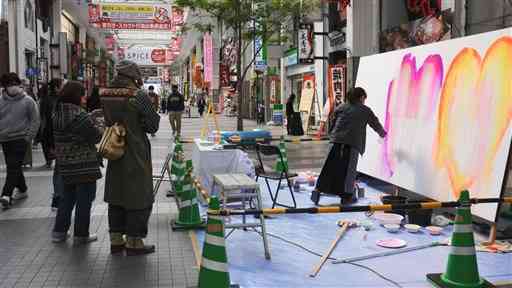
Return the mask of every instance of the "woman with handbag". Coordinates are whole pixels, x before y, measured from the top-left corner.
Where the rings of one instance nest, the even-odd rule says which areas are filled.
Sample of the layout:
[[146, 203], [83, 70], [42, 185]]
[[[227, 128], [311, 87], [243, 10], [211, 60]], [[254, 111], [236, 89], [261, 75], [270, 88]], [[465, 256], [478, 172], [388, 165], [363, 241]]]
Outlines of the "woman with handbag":
[[140, 255], [155, 252], [155, 245], [146, 245], [143, 240], [148, 234], [148, 223], [154, 200], [153, 190], [151, 148], [147, 134], [155, 134], [159, 128], [160, 118], [149, 97], [142, 89], [142, 75], [137, 65], [131, 61], [123, 60], [116, 65], [117, 75], [110, 88], [100, 90], [100, 97], [103, 107], [107, 129], [100, 144], [99, 150], [108, 160], [105, 185], [105, 202], [109, 203], [108, 212], [112, 254], [126, 251], [126, 255]]
[[67, 239], [70, 226], [72, 212], [75, 208], [74, 233], [74, 245], [90, 243], [97, 240], [97, 236], [89, 233], [91, 210], [96, 193], [96, 182], [102, 175], [99, 166], [98, 154], [95, 146], [101, 139], [101, 130], [95, 125], [93, 120], [83, 107], [86, 100], [84, 87], [78, 81], [69, 81], [62, 88], [52, 121], [53, 125], [55, 141], [56, 165], [64, 186], [55, 221], [52, 237], [53, 242], [63, 242]]

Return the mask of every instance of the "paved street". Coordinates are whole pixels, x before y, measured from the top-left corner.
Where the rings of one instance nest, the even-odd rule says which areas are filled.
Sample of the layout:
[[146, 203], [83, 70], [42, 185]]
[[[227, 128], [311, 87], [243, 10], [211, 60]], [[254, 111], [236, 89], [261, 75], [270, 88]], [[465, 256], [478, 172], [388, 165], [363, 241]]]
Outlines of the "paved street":
[[[52, 171], [43, 168], [44, 162], [42, 151], [36, 147], [33, 152], [33, 169], [28, 169], [25, 173], [29, 187], [29, 198], [15, 204], [12, 209], [0, 212], [0, 287], [184, 287], [196, 285], [198, 271], [196, 265], [189, 234], [185, 232], [173, 232], [167, 222], [177, 211], [173, 200], [165, 197], [166, 183], [162, 187], [156, 201], [150, 223], [150, 231], [147, 242], [157, 244], [157, 252], [148, 256], [136, 257], [110, 256], [106, 205], [103, 201], [104, 180], [99, 180], [96, 200], [94, 204], [91, 231], [99, 235], [99, 241], [83, 247], [72, 247], [71, 243], [61, 244], [53, 244], [50, 238], [55, 214], [50, 211], [51, 181]], [[307, 142], [300, 144], [288, 144], [290, 167], [299, 170], [319, 169], [326, 147], [326, 142]], [[154, 171], [159, 171], [165, 158], [171, 133], [169, 124], [166, 117], [162, 117], [161, 127], [155, 138], [152, 138], [153, 161]], [[183, 137], [198, 137], [203, 122], [200, 118], [184, 119]], [[232, 130], [236, 125], [236, 119], [220, 117], [220, 125], [222, 130]], [[3, 185], [5, 174], [4, 158], [0, 156], [0, 184]], [[245, 121], [246, 129], [256, 128], [255, 122]], [[190, 158], [191, 144], [185, 144], [186, 153]], [[272, 128], [273, 136], [279, 136], [280, 128]]]

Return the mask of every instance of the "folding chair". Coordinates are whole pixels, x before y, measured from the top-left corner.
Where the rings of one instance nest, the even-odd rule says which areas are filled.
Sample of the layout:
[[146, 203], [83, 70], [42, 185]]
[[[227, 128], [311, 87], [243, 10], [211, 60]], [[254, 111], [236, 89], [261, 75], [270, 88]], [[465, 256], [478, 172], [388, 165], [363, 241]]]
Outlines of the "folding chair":
[[[272, 208], [275, 208], [276, 205], [288, 208], [296, 208], [297, 206], [295, 197], [293, 192], [292, 187], [290, 180], [298, 176], [298, 174], [294, 173], [289, 173], [288, 167], [281, 172], [269, 171], [265, 171], [262, 155], [267, 157], [276, 156], [283, 162], [283, 156], [278, 146], [263, 144], [256, 144], [256, 150], [259, 164], [256, 168], [256, 182], [260, 177], [265, 179], [266, 185], [273, 203]], [[293, 206], [285, 205], [277, 202], [279, 193], [283, 179], [287, 181], [288, 188], [293, 201]], [[273, 194], [268, 180], [279, 180], [278, 185], [276, 190], [275, 195]]]

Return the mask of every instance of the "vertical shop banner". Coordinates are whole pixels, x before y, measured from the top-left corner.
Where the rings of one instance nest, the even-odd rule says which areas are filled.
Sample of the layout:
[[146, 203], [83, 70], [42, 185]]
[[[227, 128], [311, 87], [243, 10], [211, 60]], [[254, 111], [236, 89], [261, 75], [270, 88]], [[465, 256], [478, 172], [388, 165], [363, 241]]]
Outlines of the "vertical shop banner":
[[260, 71], [265, 71], [267, 66], [266, 55], [266, 49], [265, 44], [261, 36], [256, 36], [254, 40], [254, 45], [255, 59], [254, 63], [255, 67], [255, 70]]
[[306, 24], [302, 23], [304, 24], [300, 24], [300, 28], [298, 30], [298, 41], [299, 49], [298, 53], [299, 63], [314, 63], [314, 57], [313, 28], [313, 24]]
[[211, 84], [213, 79], [213, 39], [210, 33], [206, 33], [203, 38], [204, 52], [204, 81], [208, 83], [209, 84]]
[[329, 87], [330, 91], [329, 96], [333, 95], [332, 100], [334, 100], [335, 105], [338, 105], [344, 101], [346, 91], [346, 87], [345, 66], [343, 65], [335, 65], [330, 68], [329, 79]]
[[172, 28], [171, 6], [167, 4], [135, 4], [102, 3], [98, 4], [89, 4], [88, 9], [89, 19], [89, 23], [98, 28], [117, 29], [141, 29], [164, 30], [168, 30]]

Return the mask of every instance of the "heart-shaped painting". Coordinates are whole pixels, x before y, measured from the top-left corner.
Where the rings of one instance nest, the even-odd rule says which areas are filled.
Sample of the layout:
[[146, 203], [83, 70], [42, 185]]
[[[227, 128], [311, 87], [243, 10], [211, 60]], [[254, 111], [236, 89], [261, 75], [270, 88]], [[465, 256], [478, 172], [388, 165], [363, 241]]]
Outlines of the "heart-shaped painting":
[[438, 113], [436, 142], [433, 150], [437, 166], [441, 168], [446, 168], [451, 183], [453, 195], [457, 198], [461, 190], [468, 189], [480, 177], [487, 177], [491, 175], [497, 153], [509, 128], [512, 115], [512, 80], [510, 76], [512, 67], [512, 37], [506, 36], [498, 39], [487, 50], [483, 60], [477, 51], [471, 48], [465, 48], [458, 53], [451, 63], [446, 75], [440, 99]]
[[[414, 133], [423, 133], [418, 129], [411, 129], [411, 127], [422, 127], [421, 121], [433, 123], [439, 94], [441, 89], [443, 76], [443, 64], [440, 55], [431, 55], [426, 58], [422, 66], [418, 70], [416, 66], [416, 58], [410, 54], [406, 54], [403, 58], [397, 77], [389, 84], [384, 127], [388, 134], [383, 145], [382, 174], [389, 178], [393, 175], [396, 166], [402, 155], [413, 145], [416, 138]], [[407, 155], [408, 158], [414, 159], [416, 155]]]

